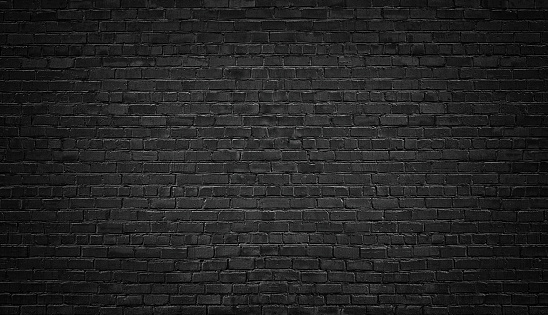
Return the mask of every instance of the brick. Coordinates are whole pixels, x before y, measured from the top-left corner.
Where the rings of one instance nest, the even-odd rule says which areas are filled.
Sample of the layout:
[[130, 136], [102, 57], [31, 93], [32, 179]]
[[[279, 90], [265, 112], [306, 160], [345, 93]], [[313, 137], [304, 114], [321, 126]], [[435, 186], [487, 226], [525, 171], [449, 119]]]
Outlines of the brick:
[[109, 314], [135, 313], [182, 314], [390, 314], [547, 313], [541, 279], [545, 273], [545, 209], [547, 160], [546, 124], [546, 5], [543, 1], [461, 0], [329, 0], [277, 1], [263, 0], [179, 1], [169, 0], [33, 1], [2, 2], [0, 77], [0, 217], [3, 265], [0, 313]]
[[338, 258], [359, 258], [360, 251], [359, 248], [355, 247], [335, 247], [334, 250], [334, 256]]

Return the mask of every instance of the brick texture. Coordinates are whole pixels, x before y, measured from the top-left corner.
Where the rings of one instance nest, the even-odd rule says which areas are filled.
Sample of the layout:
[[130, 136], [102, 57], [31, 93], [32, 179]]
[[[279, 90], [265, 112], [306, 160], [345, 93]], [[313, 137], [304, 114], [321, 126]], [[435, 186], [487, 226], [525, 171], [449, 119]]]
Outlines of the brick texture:
[[0, 0], [0, 314], [548, 314], [548, 1], [541, 0], [51, 0]]

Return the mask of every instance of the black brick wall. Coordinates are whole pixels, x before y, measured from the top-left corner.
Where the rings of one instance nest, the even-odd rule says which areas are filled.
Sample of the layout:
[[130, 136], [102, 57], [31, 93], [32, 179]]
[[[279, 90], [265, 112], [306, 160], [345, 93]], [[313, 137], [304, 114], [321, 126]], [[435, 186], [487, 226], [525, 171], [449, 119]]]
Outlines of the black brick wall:
[[548, 314], [548, 93], [548, 1], [537, 0], [117, 0], [0, 0], [0, 314]]

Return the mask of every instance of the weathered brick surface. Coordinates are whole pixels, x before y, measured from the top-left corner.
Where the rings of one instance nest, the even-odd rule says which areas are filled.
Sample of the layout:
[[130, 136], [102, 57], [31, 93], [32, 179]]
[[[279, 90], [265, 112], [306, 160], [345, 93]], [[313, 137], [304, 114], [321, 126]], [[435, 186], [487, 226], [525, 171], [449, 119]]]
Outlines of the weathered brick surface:
[[527, 314], [548, 314], [548, 2], [541, 0], [214, 0], [0, 0], [0, 314]]

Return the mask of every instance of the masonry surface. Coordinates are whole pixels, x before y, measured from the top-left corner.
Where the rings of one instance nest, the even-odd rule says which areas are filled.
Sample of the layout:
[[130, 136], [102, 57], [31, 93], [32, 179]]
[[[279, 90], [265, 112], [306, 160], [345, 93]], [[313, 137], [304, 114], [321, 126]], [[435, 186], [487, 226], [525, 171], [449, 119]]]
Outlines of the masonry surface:
[[548, 314], [548, 1], [530, 0], [187, 0], [0, 0], [0, 314]]

